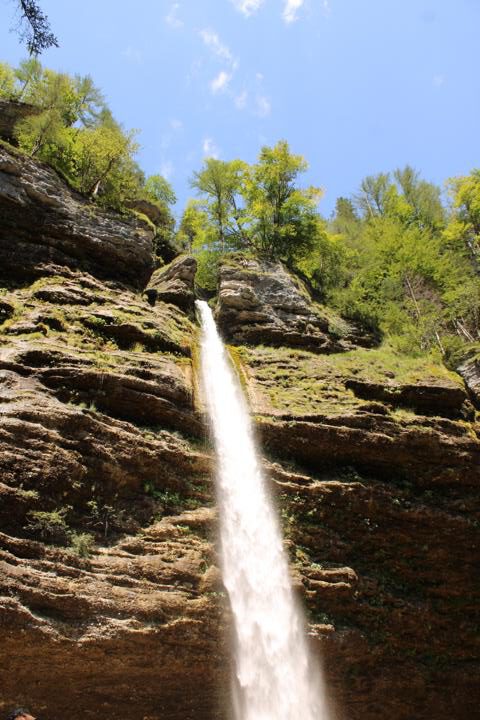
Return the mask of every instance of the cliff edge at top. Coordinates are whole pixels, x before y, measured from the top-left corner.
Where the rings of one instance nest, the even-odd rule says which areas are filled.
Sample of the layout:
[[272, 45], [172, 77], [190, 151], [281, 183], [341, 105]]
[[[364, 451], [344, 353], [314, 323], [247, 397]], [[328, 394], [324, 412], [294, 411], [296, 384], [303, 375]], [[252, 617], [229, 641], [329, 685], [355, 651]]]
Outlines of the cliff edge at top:
[[153, 270], [152, 231], [138, 221], [98, 208], [78, 193], [70, 189], [51, 167], [0, 145], [0, 212], [2, 219], [0, 227], [0, 282], [10, 284], [55, 274], [60, 267], [86, 271], [99, 278], [117, 280], [137, 288], [145, 286]]

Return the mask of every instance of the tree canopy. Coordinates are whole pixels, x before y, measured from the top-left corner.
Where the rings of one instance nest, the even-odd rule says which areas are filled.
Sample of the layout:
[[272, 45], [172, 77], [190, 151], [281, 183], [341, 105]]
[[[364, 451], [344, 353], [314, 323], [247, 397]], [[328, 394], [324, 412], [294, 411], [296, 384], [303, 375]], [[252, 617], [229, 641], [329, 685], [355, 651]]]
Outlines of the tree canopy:
[[280, 141], [273, 148], [263, 147], [256, 164], [249, 165], [237, 159], [229, 162], [207, 157], [202, 169], [193, 176], [192, 185], [203, 198], [203, 206], [212, 224], [214, 241], [222, 251], [229, 249], [251, 250], [268, 260], [282, 259], [288, 262], [303, 256], [314, 246], [319, 217], [317, 207], [321, 194], [320, 189], [311, 187], [302, 190], [296, 184], [298, 175], [306, 170], [307, 164], [303, 157], [292, 154], [286, 141]]
[[407, 352], [423, 352], [435, 346], [445, 357], [454, 352], [460, 342], [472, 342], [480, 336], [480, 285], [478, 275], [478, 243], [480, 226], [475, 225], [475, 209], [480, 198], [480, 175], [474, 170], [470, 176], [449, 181], [451, 208], [442, 205], [440, 188], [422, 179], [416, 171], [408, 166], [402, 169], [365, 178], [352, 203], [344, 199], [338, 202], [335, 214], [330, 224], [331, 231], [339, 233], [344, 259], [343, 273], [338, 273], [340, 281], [330, 288], [330, 301], [345, 314], [379, 330]]
[[198, 255], [202, 286], [215, 289], [217, 266], [224, 253], [241, 250], [268, 260], [282, 260], [307, 280], [318, 298], [334, 306], [346, 317], [356, 321], [383, 337], [399, 349], [411, 353], [423, 353], [434, 349], [448, 359], [457, 352], [460, 345], [478, 340], [480, 331], [480, 171], [475, 170], [468, 176], [449, 180], [450, 205], [443, 203], [441, 188], [425, 180], [410, 166], [366, 177], [352, 198], [339, 198], [333, 216], [327, 221], [320, 214], [317, 206], [322, 192], [316, 187], [300, 188], [297, 183], [307, 166], [305, 159], [292, 153], [284, 140], [271, 147], [262, 148], [256, 164], [248, 165], [238, 160], [228, 162], [212, 158], [206, 159], [201, 170], [194, 174], [192, 183], [201, 199], [187, 205], [179, 230], [179, 241]]

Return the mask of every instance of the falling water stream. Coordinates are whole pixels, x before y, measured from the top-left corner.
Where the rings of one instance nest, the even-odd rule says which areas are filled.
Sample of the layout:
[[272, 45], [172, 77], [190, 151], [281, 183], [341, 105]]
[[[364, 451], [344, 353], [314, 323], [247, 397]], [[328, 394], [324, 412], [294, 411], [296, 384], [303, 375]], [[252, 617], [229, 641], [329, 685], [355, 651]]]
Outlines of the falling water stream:
[[225, 349], [218, 334], [210, 308], [205, 302], [197, 301], [202, 325], [202, 377], [206, 401], [213, 429], [218, 460], [218, 491], [223, 581], [228, 593], [234, 620], [235, 642], [234, 654], [233, 705], [236, 720], [327, 720], [328, 714], [320, 672], [309, 656], [302, 618], [293, 596], [287, 560], [274, 507], [270, 498], [255, 445], [248, 412], [239, 384], [230, 366]]

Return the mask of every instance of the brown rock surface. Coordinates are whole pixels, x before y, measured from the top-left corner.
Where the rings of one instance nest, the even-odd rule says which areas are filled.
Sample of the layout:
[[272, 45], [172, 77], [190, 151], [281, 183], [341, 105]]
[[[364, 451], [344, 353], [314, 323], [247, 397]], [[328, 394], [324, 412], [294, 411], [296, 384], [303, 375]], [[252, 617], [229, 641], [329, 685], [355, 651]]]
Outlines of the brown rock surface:
[[289, 273], [281, 263], [269, 263], [230, 255], [220, 268], [219, 289], [216, 318], [226, 340], [238, 344], [264, 344], [276, 346], [299, 347], [315, 352], [324, 353], [338, 352], [353, 347], [351, 340], [355, 330], [348, 323], [332, 313], [328, 316], [324, 307], [313, 303], [306, 289], [298, 278]]
[[39, 113], [39, 108], [30, 104], [16, 101], [0, 99], [0, 138], [11, 142], [15, 142], [15, 135], [14, 130], [16, 123], [26, 118]]
[[[11, 291], [8, 296], [15, 318], [3, 322], [0, 355], [0, 633], [1, 710], [22, 702], [49, 717], [67, 712], [76, 718], [92, 715], [100, 708], [115, 717], [131, 717], [141, 709], [142, 717], [214, 716], [228, 684], [223, 646], [222, 591], [214, 577], [214, 516], [212, 508], [211, 459], [203, 447], [204, 428], [194, 409], [191, 365], [184, 352], [149, 353], [143, 348], [123, 350], [101, 332], [86, 331], [82, 314], [86, 305], [93, 311], [99, 305], [114, 316], [129, 311], [139, 325], [148, 318], [164, 325], [163, 332], [173, 345], [192, 334], [189, 321], [178, 311], [160, 304], [154, 309], [134, 294], [104, 286], [90, 277], [66, 272], [64, 276]], [[41, 336], [35, 323], [54, 311], [62, 329], [47, 327]], [[11, 334], [13, 325], [32, 323], [34, 332]]]
[[28, 281], [46, 275], [55, 275], [62, 266], [89, 271], [97, 277], [121, 280], [137, 287], [144, 287], [153, 269], [152, 252], [153, 233], [137, 222], [97, 208], [80, 195], [67, 187], [54, 170], [17, 152], [10, 151], [0, 145], [0, 212], [2, 220], [0, 227], [0, 282], [7, 283]]
[[157, 300], [176, 305], [186, 311], [192, 312], [194, 305], [194, 282], [197, 266], [196, 260], [191, 257], [179, 257], [166, 267], [160, 268], [154, 272], [146, 289], [145, 293], [152, 304], [155, 304]]
[[[478, 574], [480, 505], [477, 498], [480, 481], [480, 445], [478, 424], [452, 418], [452, 397], [466, 397], [456, 377], [445, 370], [375, 350], [360, 350], [325, 357], [287, 349], [241, 348], [236, 351], [264, 452], [276, 463], [269, 468], [275, 486], [294, 567], [302, 579], [304, 600], [309, 610], [310, 634], [322, 651], [330, 685], [345, 716], [353, 718], [467, 718], [474, 716], [479, 703], [480, 647], [478, 636], [480, 585]], [[425, 416], [407, 406], [397, 406], [387, 392], [384, 400], [366, 403], [348, 388], [351, 379], [389, 388], [392, 384], [401, 387], [417, 388], [419, 398], [435, 397], [436, 416]]]
[[[190, 304], [192, 262], [154, 275], [151, 288], [165, 293], [152, 305], [122, 283], [133, 281], [114, 268], [110, 245], [104, 243], [104, 277], [94, 264], [87, 275], [73, 250], [56, 269], [46, 258], [43, 233], [28, 273], [5, 274], [0, 307], [0, 643], [1, 711], [25, 703], [46, 720], [67, 713], [73, 720], [103, 714], [120, 719], [219, 720], [228, 716], [230, 618], [218, 568], [211, 447], [197, 398], [195, 326], [168, 293], [168, 283], [183, 279]], [[230, 338], [248, 345], [231, 349], [255, 418], [266, 468], [280, 512], [296, 590], [307, 609], [308, 631], [313, 650], [323, 655], [329, 685], [343, 719], [472, 720], [479, 707], [480, 651], [478, 639], [480, 587], [478, 578], [479, 530], [480, 432], [459, 377], [430, 362], [405, 358], [385, 350], [355, 348], [345, 326], [342, 339], [331, 334], [331, 323], [289, 277], [278, 284], [247, 267], [224, 277], [218, 315]], [[40, 203], [37, 218], [50, 218], [50, 209]], [[19, 235], [35, 236], [26, 221]], [[300, 323], [312, 316], [311, 329]]]

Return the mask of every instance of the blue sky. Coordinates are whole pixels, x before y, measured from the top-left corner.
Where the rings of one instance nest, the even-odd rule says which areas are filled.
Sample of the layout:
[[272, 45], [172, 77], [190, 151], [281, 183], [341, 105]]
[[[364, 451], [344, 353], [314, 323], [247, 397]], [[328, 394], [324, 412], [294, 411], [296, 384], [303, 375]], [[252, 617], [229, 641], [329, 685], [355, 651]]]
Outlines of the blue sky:
[[[140, 164], [148, 174], [160, 172], [166, 175], [179, 195], [178, 213], [190, 194], [189, 177], [200, 168], [205, 155], [254, 161], [261, 146], [287, 138], [293, 151], [304, 155], [311, 165], [304, 182], [319, 185], [326, 191], [320, 207], [325, 216], [332, 211], [337, 196], [353, 194], [364, 176], [410, 163], [427, 179], [438, 182], [480, 166], [480, 65], [479, 60], [480, 0], [177, 0], [81, 0], [39, 0], [61, 45], [41, 56], [44, 64], [59, 71], [91, 75], [106, 96], [115, 116], [126, 128], [139, 128]], [[14, 33], [7, 32], [15, 23], [15, 0], [0, 0], [0, 59], [16, 64], [26, 54]]]

